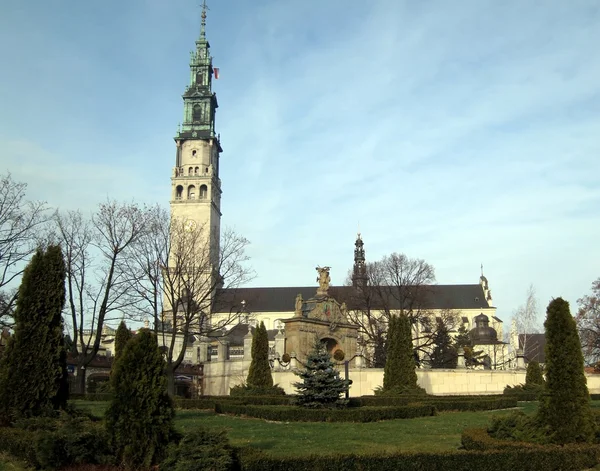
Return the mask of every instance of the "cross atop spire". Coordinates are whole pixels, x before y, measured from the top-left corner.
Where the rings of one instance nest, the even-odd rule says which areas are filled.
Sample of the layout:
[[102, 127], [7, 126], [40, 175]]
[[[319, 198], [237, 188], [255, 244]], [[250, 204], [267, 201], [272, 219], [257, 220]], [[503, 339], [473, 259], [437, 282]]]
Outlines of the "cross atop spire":
[[200, 39], [206, 39], [205, 26], [206, 28], [206, 19], [207, 15], [206, 11], [209, 9], [206, 3], [206, 0], [203, 0], [202, 8], [201, 21], [201, 26]]

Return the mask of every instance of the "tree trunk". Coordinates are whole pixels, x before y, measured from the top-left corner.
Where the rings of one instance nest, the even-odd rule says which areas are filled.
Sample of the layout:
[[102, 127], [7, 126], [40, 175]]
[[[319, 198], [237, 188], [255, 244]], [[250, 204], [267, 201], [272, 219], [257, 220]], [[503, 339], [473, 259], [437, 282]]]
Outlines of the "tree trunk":
[[173, 368], [172, 368], [170, 364], [166, 369], [168, 393], [170, 397], [174, 397], [175, 395], [175, 373]]
[[77, 382], [76, 380], [77, 387], [76, 389], [78, 394], [85, 394], [86, 392], [86, 371], [84, 366], [78, 364], [77, 367]]

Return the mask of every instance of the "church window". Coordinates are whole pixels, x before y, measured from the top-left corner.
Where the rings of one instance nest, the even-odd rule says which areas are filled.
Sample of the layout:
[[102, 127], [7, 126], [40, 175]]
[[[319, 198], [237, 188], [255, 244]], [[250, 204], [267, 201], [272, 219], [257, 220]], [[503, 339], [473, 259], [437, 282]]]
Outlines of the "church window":
[[209, 171], [208, 167], [205, 167], [205, 173], [208, 173], [208, 169]]
[[194, 175], [198, 175], [199, 171], [199, 167], [195, 167], [194, 171]]
[[192, 175], [193, 173], [193, 167], [189, 167], [188, 171], [188, 175]]
[[196, 157], [197, 152], [196, 150], [192, 150], [192, 157]]
[[204, 74], [200, 72], [196, 74], [196, 84], [199, 85], [204, 85]]
[[183, 187], [180, 185], [179, 184], [176, 188], [176, 193], [175, 198], [176, 200], [180, 200], [182, 197]]
[[202, 199], [206, 199], [207, 197], [207, 186], [205, 185], [201, 185], [200, 188], [199, 198]]
[[187, 197], [189, 199], [195, 199], [195, 191], [196, 189], [194, 185], [190, 185], [188, 188]]

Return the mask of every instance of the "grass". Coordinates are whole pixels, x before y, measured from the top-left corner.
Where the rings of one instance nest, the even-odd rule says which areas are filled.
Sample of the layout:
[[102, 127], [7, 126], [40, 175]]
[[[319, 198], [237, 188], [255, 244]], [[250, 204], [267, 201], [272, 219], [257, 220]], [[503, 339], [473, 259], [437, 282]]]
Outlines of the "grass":
[[[460, 437], [463, 429], [469, 427], [484, 427], [489, 425], [492, 416], [509, 414], [511, 410], [476, 412], [441, 413], [437, 416], [359, 424], [355, 423], [296, 423], [268, 422], [260, 419], [244, 418], [216, 414], [210, 411], [186, 410], [178, 410], [176, 416], [176, 426], [182, 433], [200, 425], [212, 428], [225, 428], [232, 444], [236, 446], [249, 446], [260, 449], [274, 456], [299, 456], [309, 454], [322, 454], [345, 453], [351, 450], [355, 453], [382, 453], [400, 451], [425, 451], [456, 450], [460, 445]], [[85, 409], [98, 416], [102, 416], [108, 405], [106, 402], [76, 401], [76, 406]], [[528, 413], [535, 412], [538, 403], [521, 403], [520, 409]]]

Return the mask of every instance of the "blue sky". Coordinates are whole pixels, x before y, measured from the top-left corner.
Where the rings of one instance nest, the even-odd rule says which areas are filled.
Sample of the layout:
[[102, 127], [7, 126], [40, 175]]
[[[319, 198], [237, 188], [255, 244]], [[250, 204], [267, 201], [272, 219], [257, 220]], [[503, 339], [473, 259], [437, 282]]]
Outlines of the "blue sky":
[[[588, 292], [592, 281], [600, 276], [600, 176], [600, 3], [596, 0], [511, 0], [352, 1], [212, 0], [206, 30], [221, 77], [214, 85], [219, 101], [216, 126], [222, 137], [223, 226], [231, 226], [249, 239], [256, 286], [314, 285], [316, 265], [331, 265], [333, 284], [342, 284], [352, 263], [353, 245], [359, 223], [369, 261], [395, 251], [425, 259], [435, 267], [438, 283], [477, 283], [482, 262], [501, 318], [508, 320], [533, 282], [543, 308], [552, 297], [563, 296], [572, 303]], [[29, 196], [59, 207], [89, 209], [107, 197], [168, 204], [175, 147], [172, 139], [183, 113], [181, 95], [187, 85], [189, 53], [199, 32], [200, 12], [197, 0], [60, 1], [54, 2], [7, 0], [0, 7], [0, 169], [29, 184]]]

